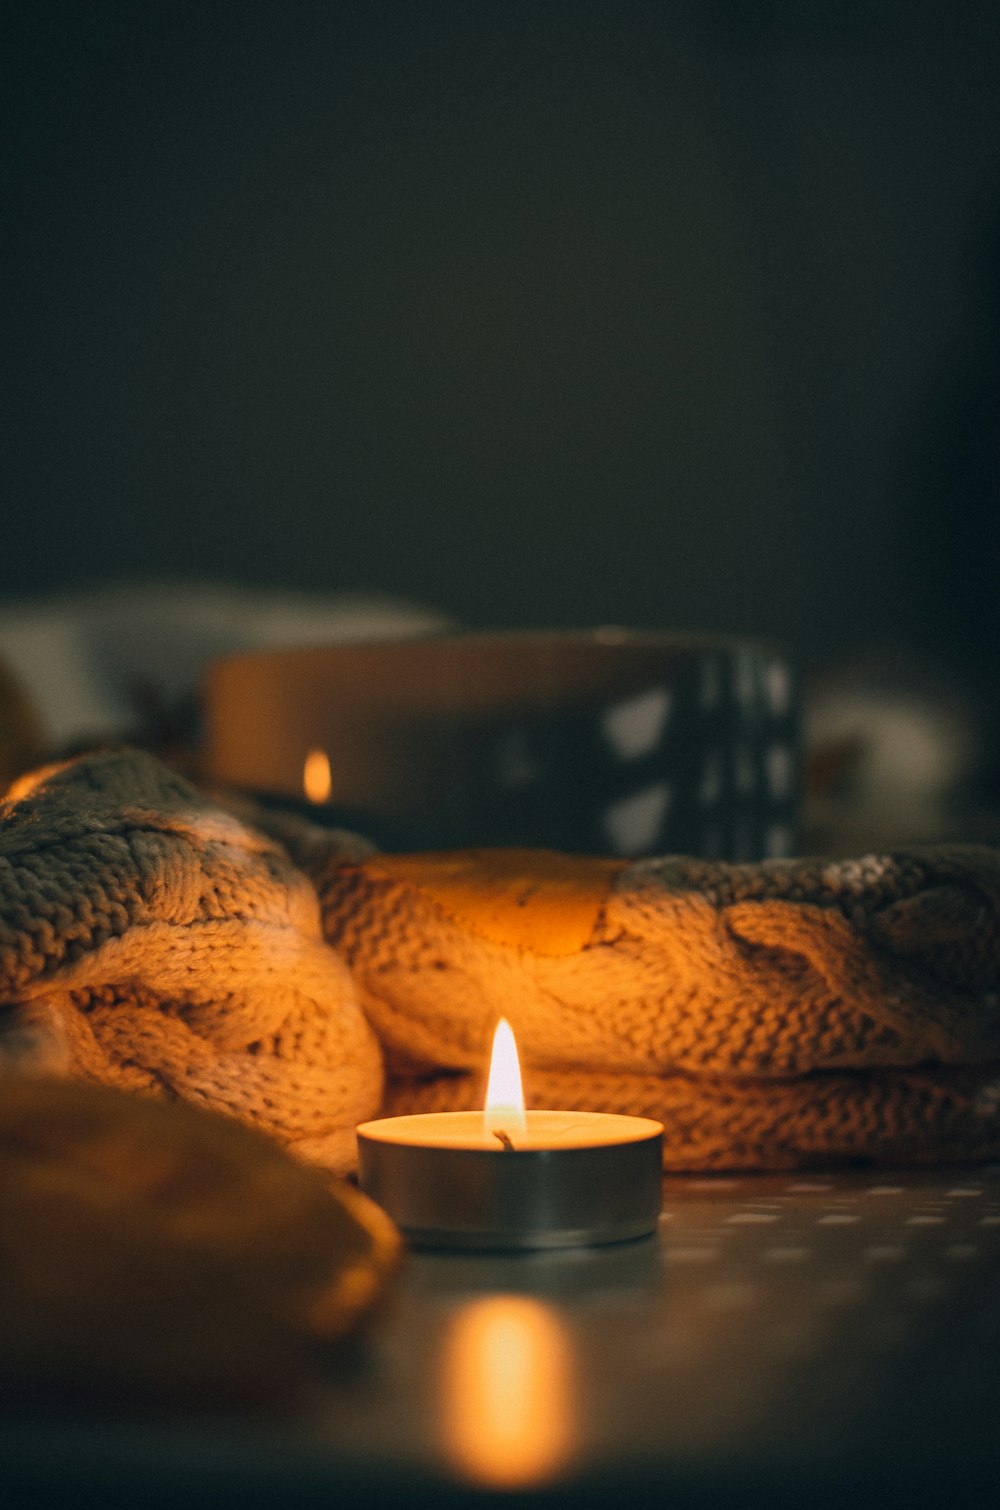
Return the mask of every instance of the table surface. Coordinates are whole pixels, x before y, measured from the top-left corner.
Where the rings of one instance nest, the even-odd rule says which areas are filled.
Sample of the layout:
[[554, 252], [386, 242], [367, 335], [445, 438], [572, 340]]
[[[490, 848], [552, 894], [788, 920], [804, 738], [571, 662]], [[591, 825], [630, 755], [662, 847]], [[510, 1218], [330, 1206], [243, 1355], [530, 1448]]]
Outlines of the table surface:
[[773, 1506], [996, 1503], [1000, 1425], [1000, 1165], [941, 1171], [846, 1172], [667, 1180], [658, 1236], [613, 1247], [515, 1255], [410, 1253], [389, 1305], [366, 1343], [331, 1370], [316, 1409], [296, 1422], [126, 1429], [110, 1424], [19, 1422], [0, 1427], [0, 1479], [12, 1508], [31, 1504], [365, 1506], [458, 1504]]

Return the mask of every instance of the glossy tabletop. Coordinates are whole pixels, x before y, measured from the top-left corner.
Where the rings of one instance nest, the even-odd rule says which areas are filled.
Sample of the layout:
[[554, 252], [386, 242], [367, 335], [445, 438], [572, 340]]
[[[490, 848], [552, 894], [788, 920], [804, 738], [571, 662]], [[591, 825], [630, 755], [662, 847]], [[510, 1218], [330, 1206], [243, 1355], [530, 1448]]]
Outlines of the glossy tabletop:
[[0, 1431], [0, 1479], [10, 1504], [419, 1506], [456, 1504], [789, 1506], [990, 1504], [1000, 1492], [1000, 1167], [668, 1180], [657, 1237], [604, 1248], [508, 1255], [412, 1252], [372, 1336], [331, 1372], [314, 1411], [295, 1422], [123, 1428], [107, 1423], [11, 1422]]

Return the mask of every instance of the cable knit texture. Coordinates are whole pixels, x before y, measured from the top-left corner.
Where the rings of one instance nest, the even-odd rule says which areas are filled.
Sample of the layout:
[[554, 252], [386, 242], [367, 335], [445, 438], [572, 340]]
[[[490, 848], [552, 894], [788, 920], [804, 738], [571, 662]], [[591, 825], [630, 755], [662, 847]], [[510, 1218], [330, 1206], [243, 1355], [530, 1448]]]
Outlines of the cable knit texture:
[[484, 1051], [497, 1016], [510, 1018], [521, 1046], [531, 1104], [643, 1113], [664, 1121], [667, 1164], [678, 1169], [781, 1167], [845, 1159], [923, 1162], [1000, 1154], [1000, 855], [991, 849], [953, 846], [840, 862], [815, 860], [733, 865], [673, 857], [629, 863], [515, 850], [375, 857], [361, 841], [262, 813], [241, 822], [144, 755], [88, 757], [59, 770], [5, 805], [0, 818], [0, 990], [9, 1007], [0, 1052], [37, 1054], [40, 1040], [67, 1073], [212, 1105], [268, 1130], [303, 1156], [341, 1170], [352, 1162], [354, 1123], [376, 1112], [476, 1106], [482, 1093]]
[[192, 1102], [226, 1112], [275, 1136], [306, 1159], [340, 1170], [354, 1158], [353, 1125], [378, 1110], [382, 1094], [381, 1051], [358, 1006], [348, 970], [323, 940], [315, 891], [282, 846], [200, 798], [188, 784], [148, 756], [126, 753], [88, 757], [18, 784], [0, 811], [0, 1002], [6, 1006], [0, 1058], [40, 1062], [84, 1079]]

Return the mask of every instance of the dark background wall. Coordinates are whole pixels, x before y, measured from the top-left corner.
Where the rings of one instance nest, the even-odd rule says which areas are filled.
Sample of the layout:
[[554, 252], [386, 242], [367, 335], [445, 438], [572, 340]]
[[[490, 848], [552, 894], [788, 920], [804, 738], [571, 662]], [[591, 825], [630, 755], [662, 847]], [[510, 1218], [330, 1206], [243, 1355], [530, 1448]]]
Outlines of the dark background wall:
[[996, 615], [997, 213], [1000, 206], [1000, 9], [985, 0], [803, 0], [573, 1], [165, 4], [25, 0], [6, 8], [2, 67], [8, 383], [0, 588], [8, 597], [157, 572], [332, 589], [374, 587], [415, 596], [477, 625], [615, 623], [760, 632], [781, 638], [809, 665], [892, 639], [982, 667]]

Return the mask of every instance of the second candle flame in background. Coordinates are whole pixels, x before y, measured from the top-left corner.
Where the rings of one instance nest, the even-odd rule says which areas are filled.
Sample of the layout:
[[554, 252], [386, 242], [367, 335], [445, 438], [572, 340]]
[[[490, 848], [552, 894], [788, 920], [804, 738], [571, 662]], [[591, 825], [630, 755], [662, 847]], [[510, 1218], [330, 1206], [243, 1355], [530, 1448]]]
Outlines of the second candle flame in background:
[[330, 761], [325, 751], [319, 748], [309, 749], [305, 758], [303, 772], [303, 786], [306, 797], [311, 803], [318, 804], [324, 803], [329, 799], [332, 787]]

